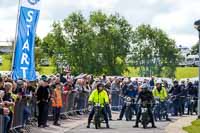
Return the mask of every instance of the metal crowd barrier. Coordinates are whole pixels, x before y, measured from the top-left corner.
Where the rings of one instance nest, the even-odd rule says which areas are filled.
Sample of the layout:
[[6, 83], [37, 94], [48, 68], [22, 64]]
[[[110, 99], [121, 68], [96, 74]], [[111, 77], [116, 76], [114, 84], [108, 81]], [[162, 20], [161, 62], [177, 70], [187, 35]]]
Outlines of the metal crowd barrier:
[[[85, 92], [70, 92], [72, 93], [62, 95], [63, 102], [63, 106], [61, 110], [61, 117], [64, 116], [66, 116], [63, 118], [69, 119], [73, 119], [74, 116], [79, 112], [87, 113], [88, 112], [87, 103], [89, 95], [89, 93]], [[22, 100], [15, 103], [14, 115], [13, 116], [12, 132], [17, 133], [20, 131], [17, 129], [23, 128], [29, 132], [30, 132], [30, 127], [26, 125], [26, 126], [23, 125], [23, 121], [24, 109], [27, 104], [24, 100]], [[29, 125], [33, 126], [37, 126], [38, 107], [36, 102], [36, 98], [34, 96], [28, 103], [28, 107], [31, 113], [31, 114], [29, 118]], [[49, 102], [49, 110], [48, 115], [50, 119], [53, 117], [52, 110], [51, 102]], [[1, 124], [2, 126], [4, 125], [2, 124]], [[68, 116], [73, 116], [71, 117]], [[1, 127], [0, 129], [2, 129]]]
[[2, 115], [0, 115], [0, 133], [3, 133], [4, 125], [4, 116]]
[[110, 108], [114, 111], [118, 111], [122, 108], [123, 100], [120, 96], [120, 91], [113, 90], [111, 93], [111, 107], [113, 108]]

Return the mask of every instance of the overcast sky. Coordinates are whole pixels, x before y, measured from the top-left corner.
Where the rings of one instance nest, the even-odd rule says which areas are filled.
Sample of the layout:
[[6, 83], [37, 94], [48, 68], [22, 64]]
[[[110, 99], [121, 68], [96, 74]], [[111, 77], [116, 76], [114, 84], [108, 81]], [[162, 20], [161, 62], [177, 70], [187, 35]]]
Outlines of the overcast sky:
[[[176, 45], [182, 45], [190, 47], [198, 41], [198, 35], [197, 31], [193, 28], [193, 24], [195, 20], [200, 19], [200, 0], [42, 0], [41, 15], [38, 24], [37, 33], [40, 37], [44, 37], [51, 29], [51, 25], [53, 21], [58, 20], [62, 20], [68, 16], [71, 13], [75, 11], [82, 11], [85, 16], [88, 16], [90, 12], [96, 10], [100, 9], [107, 13], [113, 13], [117, 12], [121, 15], [125, 17], [134, 28], [141, 24], [150, 24], [155, 27], [163, 29], [171, 38], [176, 40]], [[17, 13], [18, 8], [18, 0], [0, 0], [0, 41], [9, 40], [14, 38], [15, 34]]]

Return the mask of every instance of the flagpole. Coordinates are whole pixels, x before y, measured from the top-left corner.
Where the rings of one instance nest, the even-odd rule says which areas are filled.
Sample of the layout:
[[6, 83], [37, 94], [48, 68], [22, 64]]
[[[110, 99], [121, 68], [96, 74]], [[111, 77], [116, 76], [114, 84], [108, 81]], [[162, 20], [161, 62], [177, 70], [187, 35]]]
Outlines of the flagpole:
[[12, 62], [12, 66], [11, 71], [13, 71], [14, 63], [15, 52], [17, 40], [18, 32], [18, 26], [19, 20], [20, 10], [21, 0], [19, 0], [18, 3], [18, 9], [17, 18], [16, 25], [15, 38], [13, 46], [13, 51]]

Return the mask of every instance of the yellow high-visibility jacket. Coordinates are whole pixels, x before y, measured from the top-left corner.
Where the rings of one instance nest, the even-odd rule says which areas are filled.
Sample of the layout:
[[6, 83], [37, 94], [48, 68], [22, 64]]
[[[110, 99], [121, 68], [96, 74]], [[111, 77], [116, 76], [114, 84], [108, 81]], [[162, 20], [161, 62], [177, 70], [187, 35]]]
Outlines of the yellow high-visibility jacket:
[[109, 98], [107, 92], [104, 90], [103, 90], [100, 92], [99, 93], [97, 89], [95, 89], [91, 94], [88, 101], [91, 102], [93, 102], [95, 105], [100, 104], [102, 108], [103, 106], [104, 108], [104, 105], [109, 103]]
[[157, 88], [155, 87], [152, 92], [154, 97], [159, 97], [161, 101], [167, 100], [166, 99], [168, 96], [167, 92], [165, 88], [166, 87], [162, 87], [161, 91], [159, 92]]

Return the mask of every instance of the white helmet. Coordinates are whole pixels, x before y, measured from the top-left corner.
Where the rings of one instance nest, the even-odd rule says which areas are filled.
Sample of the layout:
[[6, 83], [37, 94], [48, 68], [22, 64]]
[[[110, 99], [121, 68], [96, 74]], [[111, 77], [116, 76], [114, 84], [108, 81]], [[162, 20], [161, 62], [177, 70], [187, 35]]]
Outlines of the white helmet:
[[156, 82], [156, 84], [162, 84], [162, 80], [160, 79], [159, 78]]

